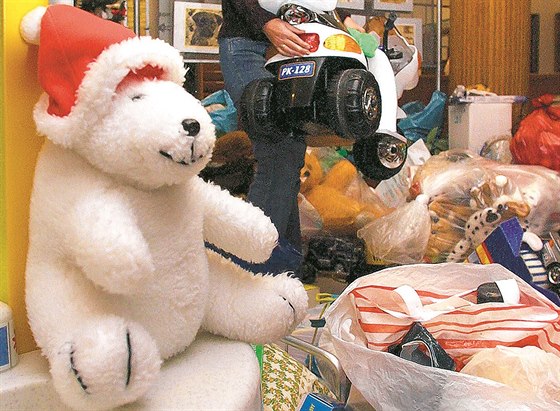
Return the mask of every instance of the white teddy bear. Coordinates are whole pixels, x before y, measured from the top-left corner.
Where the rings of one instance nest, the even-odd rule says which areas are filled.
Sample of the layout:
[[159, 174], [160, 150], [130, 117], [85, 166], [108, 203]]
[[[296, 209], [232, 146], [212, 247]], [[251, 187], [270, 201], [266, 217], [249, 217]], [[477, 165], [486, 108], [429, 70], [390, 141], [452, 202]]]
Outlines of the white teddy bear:
[[156, 379], [162, 361], [186, 349], [201, 329], [233, 339], [257, 343], [275, 340], [290, 332], [304, 317], [308, 298], [300, 281], [286, 274], [276, 276], [254, 275], [205, 248], [205, 240], [250, 262], [266, 261], [277, 241], [277, 231], [262, 211], [196, 176], [209, 161], [215, 138], [212, 121], [200, 102], [182, 88], [185, 72], [181, 53], [161, 40], [135, 36], [131, 30], [70, 6], [54, 5], [33, 10], [22, 20], [22, 35], [27, 41], [39, 44], [39, 78], [45, 93], [35, 107], [34, 116], [38, 131], [47, 137], [38, 160], [31, 202], [30, 238], [26, 278], [26, 301], [29, 320], [36, 341], [49, 361], [54, 384], [65, 403], [79, 409], [108, 409], [140, 399]]

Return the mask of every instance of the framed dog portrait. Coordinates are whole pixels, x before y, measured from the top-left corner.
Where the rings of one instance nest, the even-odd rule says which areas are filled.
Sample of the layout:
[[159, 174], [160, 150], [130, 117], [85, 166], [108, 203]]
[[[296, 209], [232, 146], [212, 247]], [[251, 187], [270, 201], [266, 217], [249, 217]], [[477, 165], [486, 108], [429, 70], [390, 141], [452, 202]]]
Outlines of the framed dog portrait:
[[378, 10], [397, 11], [409, 12], [413, 11], [413, 0], [373, 0], [373, 6], [374, 10]]
[[174, 15], [173, 46], [182, 52], [186, 53], [209, 54], [218, 54], [218, 33], [223, 21], [221, 8], [220, 4], [184, 2], [175, 1], [174, 4]]

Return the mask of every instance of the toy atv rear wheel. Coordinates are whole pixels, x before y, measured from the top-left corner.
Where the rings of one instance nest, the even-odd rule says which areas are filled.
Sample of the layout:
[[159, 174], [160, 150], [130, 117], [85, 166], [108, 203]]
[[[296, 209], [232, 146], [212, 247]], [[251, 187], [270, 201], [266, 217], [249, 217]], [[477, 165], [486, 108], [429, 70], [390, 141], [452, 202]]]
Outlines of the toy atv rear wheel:
[[407, 144], [399, 139], [389, 134], [381, 133], [376, 133], [373, 138], [361, 139], [354, 144], [352, 151], [355, 164], [358, 170], [368, 178], [379, 181], [390, 178], [398, 173], [404, 165], [407, 155]]
[[371, 138], [379, 127], [381, 116], [381, 96], [378, 84], [373, 74], [364, 69], [346, 69], [334, 76], [328, 84], [327, 101], [328, 112], [330, 115], [328, 119], [330, 125], [339, 136], [354, 141]]
[[240, 102], [240, 118], [241, 128], [245, 130], [251, 139], [267, 139], [273, 141], [278, 141], [286, 136], [287, 132], [278, 119], [278, 115], [273, 106], [274, 79], [270, 78], [257, 79], [248, 84], [244, 90]]

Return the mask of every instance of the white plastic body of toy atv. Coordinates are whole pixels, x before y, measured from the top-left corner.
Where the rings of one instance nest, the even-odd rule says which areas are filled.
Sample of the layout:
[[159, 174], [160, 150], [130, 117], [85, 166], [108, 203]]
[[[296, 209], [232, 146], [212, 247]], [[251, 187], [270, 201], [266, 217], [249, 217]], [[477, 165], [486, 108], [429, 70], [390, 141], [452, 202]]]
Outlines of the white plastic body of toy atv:
[[250, 134], [284, 137], [287, 133], [297, 131], [309, 134], [335, 134], [347, 140], [353, 147], [354, 160], [358, 168], [367, 177], [378, 180], [389, 178], [401, 169], [406, 158], [406, 139], [397, 132], [397, 91], [393, 69], [386, 55], [378, 49], [373, 57], [367, 59], [357, 42], [347, 31], [335, 11], [336, 1], [288, 0], [259, 0], [260, 5], [306, 33], [299, 36], [313, 47], [305, 57], [290, 57], [277, 54], [268, 60], [265, 67], [273, 74], [273, 78], [256, 80], [248, 85], [243, 96], [241, 107], [242, 123]]

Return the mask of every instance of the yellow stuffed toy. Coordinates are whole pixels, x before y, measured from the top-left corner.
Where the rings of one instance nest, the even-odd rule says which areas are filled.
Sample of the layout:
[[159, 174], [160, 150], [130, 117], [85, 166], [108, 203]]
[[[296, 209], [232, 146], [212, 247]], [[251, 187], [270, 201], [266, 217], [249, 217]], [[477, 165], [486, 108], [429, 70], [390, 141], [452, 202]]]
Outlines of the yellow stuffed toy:
[[300, 192], [305, 198], [316, 210], [321, 217], [324, 231], [334, 235], [351, 235], [356, 233], [357, 229], [374, 219], [391, 212], [369, 187], [359, 175], [354, 165], [346, 159], [342, 158], [325, 173], [318, 158], [312, 151], [307, 151], [305, 158], [305, 164], [301, 171], [301, 185]]

